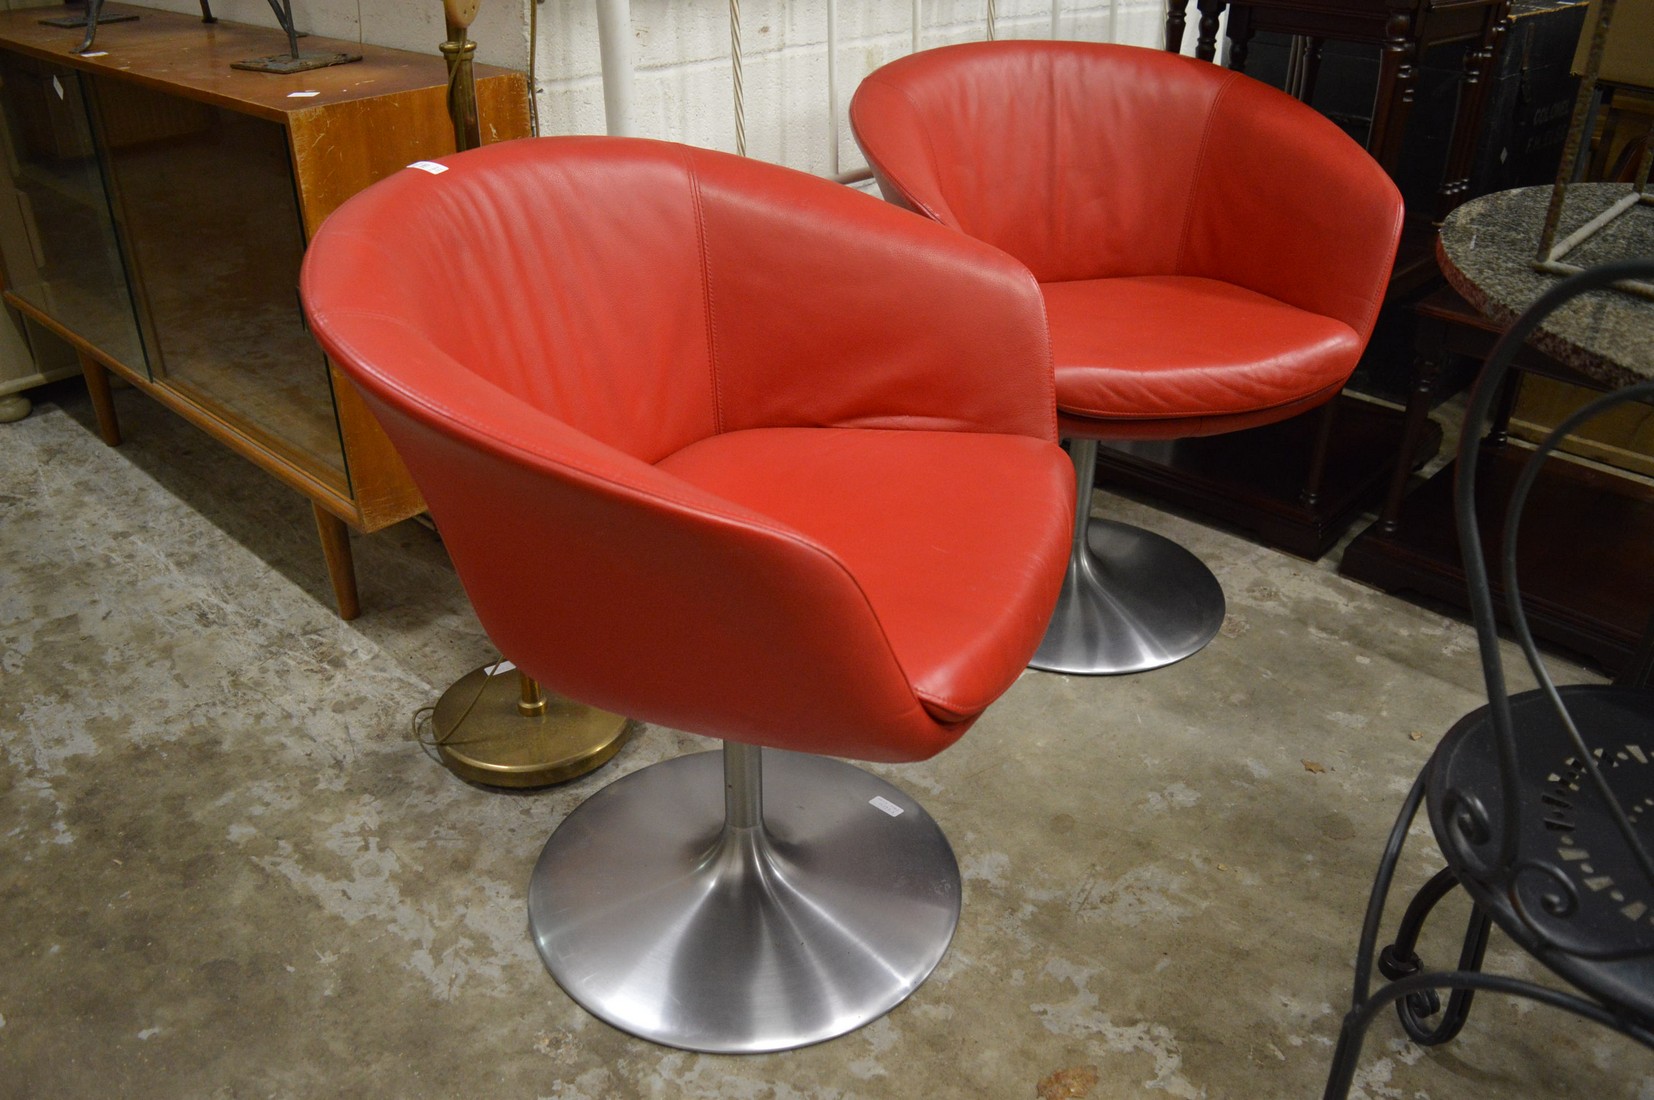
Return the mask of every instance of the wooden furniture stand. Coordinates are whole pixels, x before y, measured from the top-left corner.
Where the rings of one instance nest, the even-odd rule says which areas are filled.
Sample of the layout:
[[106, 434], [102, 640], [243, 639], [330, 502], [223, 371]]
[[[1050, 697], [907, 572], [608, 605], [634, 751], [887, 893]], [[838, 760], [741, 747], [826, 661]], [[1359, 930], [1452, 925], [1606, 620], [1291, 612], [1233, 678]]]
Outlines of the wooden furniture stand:
[[[313, 38], [310, 48], [362, 52], [362, 62], [287, 76], [237, 70], [232, 63], [279, 47], [279, 30], [224, 22], [206, 25], [194, 16], [109, 4], [141, 18], [100, 28], [97, 54], [73, 55], [79, 33], [39, 25], [39, 9], [0, 14], [0, 139], [6, 159], [0, 199], [22, 210], [27, 247], [4, 246], [5, 302], [74, 346], [104, 439], [113, 446], [120, 438], [107, 376], [113, 372], [311, 500], [340, 617], [350, 619], [360, 610], [348, 534], [375, 531], [423, 510], [423, 501], [356, 393], [320, 352], [304, 327], [297, 295], [298, 269], [307, 240], [348, 196], [410, 163], [454, 151], [442, 58]], [[479, 66], [476, 83], [485, 141], [529, 134], [527, 82], [521, 74]]]
[[[1522, 544], [1524, 605], [1535, 635], [1569, 647], [1616, 674], [1645, 675], [1638, 653], [1654, 602], [1654, 574], [1647, 569], [1646, 549], [1654, 539], [1654, 491], [1647, 482], [1558, 457], [1546, 464], [1528, 506]], [[1409, 424], [1422, 424], [1443, 355], [1460, 354], [1483, 359], [1517, 310], [1555, 285], [1555, 278], [1531, 270], [1551, 188], [1531, 187], [1496, 193], [1463, 205], [1444, 222], [1437, 253], [1450, 285], [1422, 302], [1415, 392], [1409, 402]], [[1462, 606], [1466, 586], [1454, 524], [1450, 523], [1452, 465], [1408, 494], [1404, 477], [1393, 482], [1381, 519], [1349, 545], [1341, 561], [1341, 573], [1392, 591], [1410, 590]], [[1654, 304], [1629, 293], [1602, 290], [1551, 315], [1513, 360], [1519, 370], [1598, 388], [1612, 388], [1654, 376]], [[1528, 451], [1504, 438], [1513, 396], [1506, 393], [1485, 444], [1478, 516], [1486, 553], [1497, 556], [1508, 489]], [[1581, 247], [1578, 256], [1585, 265], [1647, 254], [1654, 239], [1654, 216], [1624, 218]], [[1571, 232], [1630, 188], [1595, 183], [1572, 187], [1561, 230]]]
[[[1654, 578], [1643, 559], [1643, 548], [1654, 542], [1654, 489], [1639, 481], [1557, 457], [1548, 465], [1528, 506], [1535, 520], [1524, 533], [1524, 597], [1534, 634], [1584, 655], [1609, 672], [1623, 673], [1631, 660], [1654, 607]], [[1412, 486], [1406, 470], [1397, 471], [1378, 521], [1351, 541], [1340, 560], [1339, 573], [1391, 592], [1413, 592], [1452, 606], [1465, 607], [1466, 591], [1459, 541], [1451, 519], [1454, 465], [1450, 463], [1424, 483]], [[1444, 286], [1420, 302], [1416, 387], [1408, 402], [1408, 439], [1425, 430], [1436, 380], [1450, 357], [1485, 359], [1502, 329]], [[1496, 555], [1508, 490], [1531, 451], [1509, 442], [1505, 431], [1516, 389], [1506, 392], [1484, 447], [1483, 489], [1477, 513], [1487, 551]], [[1523, 372], [1591, 386], [1590, 378], [1527, 346], [1519, 351], [1513, 365]], [[1581, 533], [1613, 532], [1611, 540], [1594, 533], [1586, 536], [1597, 548], [1589, 569], [1581, 567]], [[1496, 577], [1492, 585], [1502, 601], [1502, 585]]]

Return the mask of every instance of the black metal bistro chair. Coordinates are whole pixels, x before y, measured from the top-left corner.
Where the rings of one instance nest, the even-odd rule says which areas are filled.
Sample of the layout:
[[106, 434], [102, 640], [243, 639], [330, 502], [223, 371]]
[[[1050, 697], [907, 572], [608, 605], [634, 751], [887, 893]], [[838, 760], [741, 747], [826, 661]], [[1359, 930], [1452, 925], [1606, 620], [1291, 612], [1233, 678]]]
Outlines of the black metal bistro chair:
[[[1525, 501], [1544, 459], [1571, 431], [1611, 406], [1634, 400], [1654, 401], [1654, 380], [1600, 397], [1565, 420], [1534, 453], [1512, 490], [1500, 560], [1510, 626], [1541, 687], [1512, 695], [1506, 689], [1492, 593], [1475, 516], [1475, 480], [1480, 443], [1511, 360], [1526, 338], [1550, 313], [1577, 295], [1622, 279], [1654, 277], [1654, 258], [1605, 265], [1561, 281], [1516, 320], [1493, 350], [1472, 395], [1459, 450], [1455, 511], [1489, 701], [1450, 728], [1412, 788], [1389, 837], [1368, 906], [1358, 952], [1352, 1006], [1343, 1023], [1324, 1097], [1347, 1098], [1368, 1026], [1391, 1003], [1408, 1035], [1421, 1046], [1443, 1044], [1458, 1034], [1479, 990], [1515, 995], [1575, 1013], [1654, 1047], [1654, 865], [1648, 842], [1654, 819], [1654, 690], [1616, 685], [1554, 686], [1526, 623], [1516, 576], [1517, 528]], [[1447, 865], [1411, 899], [1392, 945], [1375, 953], [1383, 911], [1405, 836], [1422, 803]], [[1426, 971], [1414, 950], [1421, 929], [1435, 904], [1459, 886], [1474, 904], [1456, 970]], [[1482, 962], [1492, 924], [1557, 975], [1569, 990], [1482, 971]], [[1387, 985], [1370, 989], [1375, 957]]]

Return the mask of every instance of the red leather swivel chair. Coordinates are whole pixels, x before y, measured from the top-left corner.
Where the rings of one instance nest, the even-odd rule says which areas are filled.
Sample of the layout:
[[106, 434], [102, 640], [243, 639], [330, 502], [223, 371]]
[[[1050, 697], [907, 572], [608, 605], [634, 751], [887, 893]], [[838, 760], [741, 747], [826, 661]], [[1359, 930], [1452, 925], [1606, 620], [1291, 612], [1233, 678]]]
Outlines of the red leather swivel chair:
[[886, 198], [1007, 251], [1032, 269], [1044, 293], [1052, 336], [1059, 414], [1077, 472], [1077, 511], [1070, 574], [1033, 667], [1072, 673], [1126, 673], [1165, 665], [1199, 651], [1221, 626], [1225, 600], [1215, 577], [1192, 553], [1159, 535], [1090, 516], [1097, 439], [1142, 440], [1217, 434], [1271, 423], [1321, 405], [1340, 391], [1368, 340], [1390, 273], [1401, 225], [1401, 196], [1377, 164], [1329, 121], [1284, 94], [1234, 72], [1162, 51], [1080, 42], [1001, 41], [944, 47], [907, 56], [872, 72], [853, 96], [850, 122]]
[[663, 143], [607, 138], [549, 138], [492, 145], [398, 173], [344, 204], [318, 232], [306, 255], [301, 288], [314, 334], [372, 407], [420, 487], [485, 630], [516, 665], [568, 697], [651, 722], [725, 739], [724, 751], [679, 757], [629, 774], [594, 794], [554, 830], [530, 880], [529, 923], [545, 964], [576, 1001], [621, 1029], [666, 1044], [700, 1051], [774, 1051], [830, 1038], [874, 1019], [915, 989], [943, 954], [959, 914], [960, 876], [948, 843], [923, 809], [894, 787], [829, 755], [890, 762], [925, 759], [950, 745], [1014, 681], [1037, 645], [1064, 574], [1073, 482], [1058, 444], [1046, 332], [1035, 282], [1004, 254], [862, 194], [772, 165]]

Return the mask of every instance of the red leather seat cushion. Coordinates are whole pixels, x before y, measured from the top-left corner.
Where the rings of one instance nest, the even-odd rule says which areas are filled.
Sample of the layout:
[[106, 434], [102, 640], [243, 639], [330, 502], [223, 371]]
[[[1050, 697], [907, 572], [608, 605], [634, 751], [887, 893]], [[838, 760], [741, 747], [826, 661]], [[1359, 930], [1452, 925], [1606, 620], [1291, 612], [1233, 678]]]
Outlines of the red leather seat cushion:
[[859, 583], [898, 661], [926, 710], [941, 722], [971, 721], [1011, 684], [1046, 628], [1068, 546], [1072, 515], [1050, 509], [1052, 495], [1071, 485], [1070, 466], [1060, 451], [1037, 439], [997, 434], [891, 430], [783, 428], [731, 432], [696, 442], [657, 463], [658, 468], [712, 493], [783, 522], [836, 556]]
[[1363, 339], [1351, 326], [1229, 283], [1196, 277], [1138, 276], [1042, 284], [1051, 330], [1058, 405], [1064, 415], [1098, 421], [1151, 421], [1175, 417], [1180, 435], [1194, 434], [1202, 417], [1220, 422], [1302, 403], [1306, 396], [1341, 387], [1362, 351]]

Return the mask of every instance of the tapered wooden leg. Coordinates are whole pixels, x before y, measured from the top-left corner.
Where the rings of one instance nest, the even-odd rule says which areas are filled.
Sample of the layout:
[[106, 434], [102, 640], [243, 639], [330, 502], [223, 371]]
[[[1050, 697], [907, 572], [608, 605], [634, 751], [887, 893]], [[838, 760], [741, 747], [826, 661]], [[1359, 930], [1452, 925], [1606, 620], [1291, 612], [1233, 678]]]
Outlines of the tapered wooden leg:
[[1165, 33], [1165, 51], [1180, 53], [1186, 22], [1187, 0], [1168, 0]]
[[1315, 509], [1319, 503], [1340, 398], [1336, 396], [1321, 408], [1316, 437], [1304, 486], [1300, 493], [1300, 501], [1306, 509]]
[[1217, 37], [1220, 17], [1228, 0], [1197, 0], [1197, 8], [1201, 14], [1198, 26], [1196, 57], [1200, 60], [1211, 62], [1215, 59], [1217, 52]]
[[349, 536], [349, 528], [346, 523], [317, 504], [312, 503], [323, 552], [337, 604], [339, 617], [346, 622], [355, 618], [361, 613]]
[[100, 437], [108, 446], [118, 446], [122, 441], [118, 420], [112, 397], [108, 371], [101, 363], [82, 353], [78, 358], [92, 403]]

